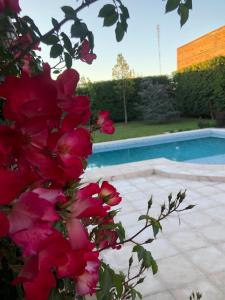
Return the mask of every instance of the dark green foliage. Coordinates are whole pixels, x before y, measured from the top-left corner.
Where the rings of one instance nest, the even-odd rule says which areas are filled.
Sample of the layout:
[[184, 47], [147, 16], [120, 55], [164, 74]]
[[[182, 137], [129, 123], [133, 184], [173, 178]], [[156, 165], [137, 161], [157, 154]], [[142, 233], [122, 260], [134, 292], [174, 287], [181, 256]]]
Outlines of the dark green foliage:
[[164, 83], [153, 83], [152, 78], [147, 78], [141, 81], [139, 89], [139, 93], [140, 101], [137, 106], [137, 111], [138, 109], [140, 119], [147, 120], [153, 122], [162, 122], [179, 118], [179, 113], [176, 109], [173, 87], [169, 80]]
[[[91, 88], [89, 84], [85, 85], [82, 87], [78, 88], [78, 94], [83, 95], [89, 95], [91, 99], [91, 104], [92, 112], [96, 113], [101, 110], [106, 110], [110, 111], [111, 117], [114, 121], [119, 122], [124, 121], [123, 104], [120, 98], [116, 92], [116, 85], [118, 85], [118, 81], [112, 80], [114, 81], [106, 81], [91, 83]], [[135, 78], [133, 79], [128, 79], [133, 81], [133, 91], [127, 96], [127, 100], [128, 120], [130, 121], [138, 119], [140, 114], [138, 109], [138, 105], [140, 102], [140, 97], [138, 93], [139, 91], [140, 84], [145, 78]], [[160, 83], [169, 83], [167, 76], [153, 76], [155, 77], [150, 77], [153, 84]]]
[[202, 297], [201, 293], [197, 292], [195, 293], [194, 291], [189, 298], [189, 300], [198, 300], [202, 299]]
[[176, 10], [180, 17], [180, 25], [183, 26], [187, 21], [189, 17], [189, 10], [193, 9], [192, 8], [192, 0], [167, 0], [166, 7], [165, 9], [166, 13], [169, 12]]
[[118, 1], [114, 1], [114, 5], [112, 4], [107, 4], [103, 6], [99, 12], [99, 13], [98, 17], [103, 18], [103, 26], [109, 27], [115, 24], [116, 23], [115, 33], [117, 42], [120, 42], [123, 38], [128, 26], [127, 21], [128, 18], [129, 20], [129, 13], [127, 7], [124, 6], [120, 0], [116, 0]]
[[225, 57], [218, 57], [214, 59], [194, 66], [176, 74], [175, 74], [174, 78], [176, 86], [176, 98], [178, 107], [184, 116], [203, 117], [214, 117], [216, 112], [220, 112], [225, 110]]

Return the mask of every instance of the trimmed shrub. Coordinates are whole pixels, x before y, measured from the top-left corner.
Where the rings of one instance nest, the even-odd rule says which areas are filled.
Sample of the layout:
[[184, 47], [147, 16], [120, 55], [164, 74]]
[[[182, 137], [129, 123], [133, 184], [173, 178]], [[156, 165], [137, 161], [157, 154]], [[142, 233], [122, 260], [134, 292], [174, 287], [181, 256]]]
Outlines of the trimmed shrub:
[[216, 112], [225, 111], [225, 57], [217, 57], [212, 60], [202, 63], [193, 66], [181, 72], [175, 74], [174, 79], [176, 87], [176, 96], [177, 106], [184, 116], [191, 117], [214, 117]]
[[[85, 94], [90, 96], [91, 102], [91, 107], [93, 112], [97, 112], [104, 109], [110, 111], [111, 117], [114, 121], [119, 122], [123, 122], [124, 120], [123, 102], [116, 91], [116, 86], [118, 85], [118, 81], [113, 80], [111, 81], [105, 81], [90, 83], [82, 87], [78, 87], [78, 94]], [[133, 88], [132, 91], [127, 97], [128, 121], [137, 120], [139, 116], [138, 106], [141, 101], [139, 94], [140, 83], [147, 78], [151, 79], [153, 84], [169, 84], [169, 80], [167, 76], [156, 76], [150, 77], [128, 79], [132, 81]]]
[[141, 119], [146, 120], [153, 122], [164, 122], [173, 120], [179, 118], [179, 113], [176, 109], [174, 98], [173, 91], [169, 82], [165, 83], [154, 83], [151, 79], [147, 78], [142, 80], [140, 84], [139, 91], [140, 102], [137, 108]]

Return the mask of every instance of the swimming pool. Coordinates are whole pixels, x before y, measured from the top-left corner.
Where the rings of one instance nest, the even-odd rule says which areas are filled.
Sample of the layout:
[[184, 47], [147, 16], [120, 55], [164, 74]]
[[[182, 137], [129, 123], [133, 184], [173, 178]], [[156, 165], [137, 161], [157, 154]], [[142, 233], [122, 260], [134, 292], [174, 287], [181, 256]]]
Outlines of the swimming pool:
[[209, 164], [225, 164], [225, 129], [204, 129], [202, 130], [196, 130], [192, 131], [161, 135], [157, 136], [140, 138], [105, 143], [95, 144], [93, 154], [89, 159], [89, 167], [100, 167], [120, 164], [164, 157], [171, 160], [178, 161], [198, 163]]

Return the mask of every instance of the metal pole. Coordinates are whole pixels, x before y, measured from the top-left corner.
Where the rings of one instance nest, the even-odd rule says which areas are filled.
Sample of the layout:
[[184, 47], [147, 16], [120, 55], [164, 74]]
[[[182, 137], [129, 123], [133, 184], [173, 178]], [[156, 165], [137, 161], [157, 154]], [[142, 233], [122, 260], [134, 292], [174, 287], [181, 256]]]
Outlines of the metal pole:
[[159, 71], [160, 75], [162, 74], [161, 65], [161, 58], [160, 43], [160, 26], [158, 23], [157, 28], [157, 34], [158, 48], [158, 52], [159, 66]]

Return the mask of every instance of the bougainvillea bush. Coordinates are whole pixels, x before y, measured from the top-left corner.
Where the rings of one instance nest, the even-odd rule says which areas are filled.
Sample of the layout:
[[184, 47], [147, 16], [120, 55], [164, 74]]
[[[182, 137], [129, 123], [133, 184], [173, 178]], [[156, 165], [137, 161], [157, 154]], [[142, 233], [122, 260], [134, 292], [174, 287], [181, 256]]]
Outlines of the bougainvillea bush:
[[[61, 21], [52, 19], [53, 28], [47, 34], [41, 34], [33, 20], [27, 16], [20, 17], [20, 8], [18, 0], [0, 0], [0, 27], [1, 33], [0, 56], [1, 81], [0, 88], [0, 96], [3, 102], [2, 115], [4, 122], [0, 127], [0, 255], [1, 262], [0, 276], [0, 299], [46, 300], [51, 299], [85, 299], [86, 295], [96, 295], [97, 299], [130, 299], [141, 298], [141, 294], [135, 289], [136, 285], [144, 281], [141, 275], [150, 267], [155, 275], [157, 271], [157, 265], [150, 252], [143, 247], [147, 243], [152, 243], [154, 238], [138, 244], [134, 239], [147, 228], [152, 227], [155, 238], [161, 229], [160, 221], [172, 213], [192, 208], [183, 206], [185, 192], [179, 192], [173, 200], [171, 194], [166, 204], [162, 205], [158, 219], [150, 216], [152, 198], [146, 205], [146, 214], [139, 217], [144, 224], [142, 229], [131, 237], [127, 238], [121, 222], [115, 223], [114, 218], [118, 212], [118, 206], [122, 200], [117, 190], [107, 181], [83, 183], [82, 177], [87, 165], [88, 156], [92, 154], [92, 131], [99, 130], [104, 134], [111, 134], [115, 131], [108, 111], [100, 112], [90, 120], [91, 115], [89, 97], [80, 95], [76, 97], [76, 89], [79, 79], [79, 73], [71, 68], [73, 59], [79, 59], [90, 64], [97, 57], [93, 52], [93, 35], [76, 15], [80, 10], [97, 1], [91, 0], [82, 2], [76, 9], [66, 6], [62, 7], [66, 17]], [[132, 254], [129, 261], [128, 274], [117, 273], [101, 259], [101, 252], [111, 248], [117, 251], [127, 242], [134, 243], [133, 253], [137, 255], [140, 265], [139, 271], [132, 277], [130, 271], [133, 261]], [[108, 26], [116, 24], [117, 39], [121, 40], [126, 28], [126, 22], [129, 16], [127, 8], [118, 0], [106, 5], [101, 10], [99, 15]], [[51, 46], [50, 56], [59, 60], [54, 67], [44, 63], [38, 53], [41, 42]], [[67, 34], [61, 30], [62, 25], [71, 20], [71, 35], [79, 40], [73, 44]], [[55, 81], [51, 77], [51, 72], [60, 73]]]

